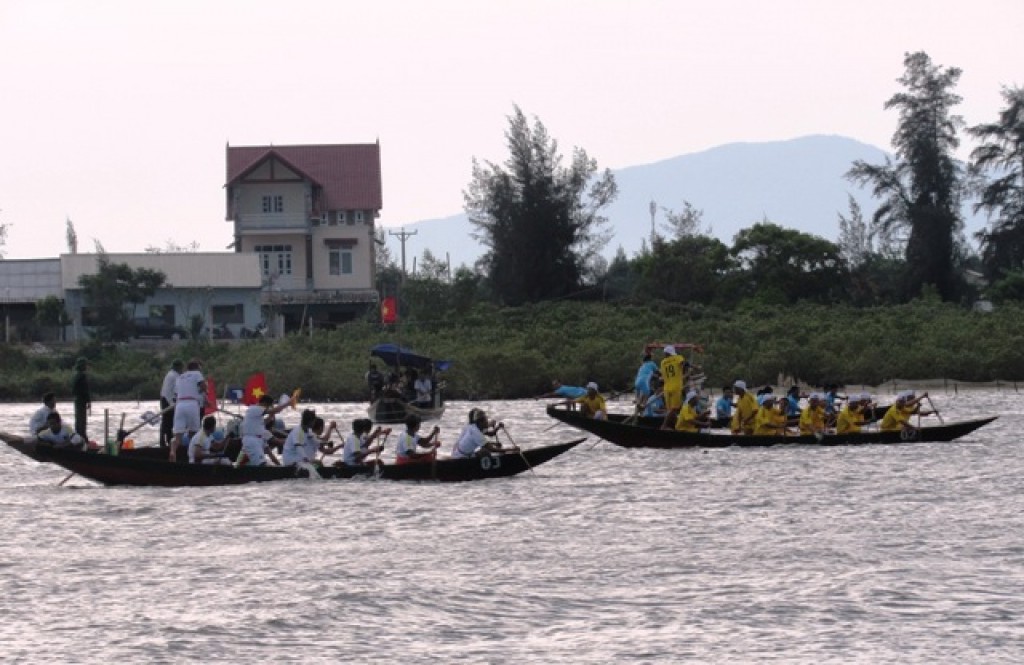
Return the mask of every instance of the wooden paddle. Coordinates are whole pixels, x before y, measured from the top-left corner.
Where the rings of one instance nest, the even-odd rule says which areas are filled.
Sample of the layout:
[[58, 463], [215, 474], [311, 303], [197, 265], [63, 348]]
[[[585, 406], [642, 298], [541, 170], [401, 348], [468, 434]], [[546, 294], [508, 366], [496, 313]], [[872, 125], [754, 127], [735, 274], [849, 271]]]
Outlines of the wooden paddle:
[[930, 396], [926, 396], [926, 398], [935, 415], [939, 418], [940, 424], [945, 425], [944, 420], [942, 416], [937, 409], [931, 399]]
[[[509, 441], [516, 449], [516, 450], [530, 471], [534, 476], [536, 475], [534, 470], [523, 453], [520, 447], [516, 443], [502, 422], [497, 429], [504, 432]], [[497, 439], [497, 433], [495, 435]]]

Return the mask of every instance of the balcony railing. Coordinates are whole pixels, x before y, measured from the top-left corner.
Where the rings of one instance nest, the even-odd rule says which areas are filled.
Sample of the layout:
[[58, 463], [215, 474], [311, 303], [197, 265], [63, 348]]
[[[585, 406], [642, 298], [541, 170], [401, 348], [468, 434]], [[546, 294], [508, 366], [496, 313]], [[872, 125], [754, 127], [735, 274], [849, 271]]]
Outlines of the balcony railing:
[[236, 228], [239, 233], [252, 232], [284, 231], [291, 232], [308, 232], [311, 228], [308, 214], [300, 213], [270, 213], [266, 214], [245, 214], [236, 216]]

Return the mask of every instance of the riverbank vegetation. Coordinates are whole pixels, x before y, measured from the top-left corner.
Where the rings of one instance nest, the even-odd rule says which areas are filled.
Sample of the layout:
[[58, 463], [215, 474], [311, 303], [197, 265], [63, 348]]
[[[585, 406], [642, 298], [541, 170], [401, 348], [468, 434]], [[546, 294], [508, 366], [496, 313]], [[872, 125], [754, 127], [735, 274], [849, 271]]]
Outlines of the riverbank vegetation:
[[22, 347], [0, 346], [4, 379], [0, 386], [0, 400], [34, 401], [49, 389], [65, 400], [70, 394], [71, 368], [79, 354], [90, 358], [92, 387], [97, 399], [156, 399], [163, 376], [174, 358], [200, 358], [221, 394], [228, 385], [241, 386], [251, 373], [265, 372], [271, 393], [287, 392], [298, 386], [311, 400], [364, 401], [367, 394], [364, 378], [373, 344], [395, 341], [438, 359], [453, 360], [453, 368], [444, 375], [450, 399], [503, 399], [535, 396], [547, 390], [553, 377], [574, 385], [596, 380], [604, 390], [629, 390], [646, 342], [695, 342], [705, 347], [695, 361], [702, 363], [712, 388], [740, 378], [752, 384], [775, 383], [782, 374], [812, 386], [828, 382], [876, 385], [892, 379], [908, 380], [947, 377], [965, 381], [1024, 380], [1024, 307], [1009, 304], [988, 313], [974, 312], [932, 296], [898, 306], [871, 308], [801, 304], [788, 307], [748, 304], [733, 311], [660, 302], [647, 305], [565, 302], [499, 308], [479, 304], [441, 325], [408, 323], [396, 332], [367, 319], [310, 335], [292, 335], [283, 339], [148, 343], [144, 345], [95, 343], [50, 353], [30, 353]]

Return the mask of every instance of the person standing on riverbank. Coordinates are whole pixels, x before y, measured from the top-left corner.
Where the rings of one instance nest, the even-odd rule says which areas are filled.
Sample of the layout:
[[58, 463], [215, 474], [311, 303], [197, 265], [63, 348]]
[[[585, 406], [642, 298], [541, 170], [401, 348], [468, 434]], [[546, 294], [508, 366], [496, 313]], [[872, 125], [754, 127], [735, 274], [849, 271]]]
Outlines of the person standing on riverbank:
[[75, 373], [72, 380], [71, 390], [74, 400], [75, 422], [75, 432], [81, 436], [84, 440], [88, 441], [87, 430], [87, 418], [91, 413], [91, 393], [87, 374], [88, 362], [84, 357], [80, 357], [75, 363]]

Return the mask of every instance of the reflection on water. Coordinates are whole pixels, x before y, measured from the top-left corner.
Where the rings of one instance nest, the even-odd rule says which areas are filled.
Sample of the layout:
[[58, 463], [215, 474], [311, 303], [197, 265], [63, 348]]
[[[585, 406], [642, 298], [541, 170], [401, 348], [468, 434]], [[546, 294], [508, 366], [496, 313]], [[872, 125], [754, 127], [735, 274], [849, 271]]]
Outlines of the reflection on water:
[[[589, 662], [1016, 662], [1024, 651], [1024, 563], [1019, 394], [989, 391], [937, 396], [935, 402], [948, 421], [990, 412], [1008, 414], [965, 439], [954, 443], [867, 447], [630, 451], [592, 440], [531, 473], [509, 479], [463, 484], [292, 481], [224, 488], [103, 488], [76, 478], [57, 488], [65, 473], [0, 447], [0, 571], [0, 640], [6, 660], [66, 662], [214, 661]], [[526, 446], [575, 438], [576, 432], [547, 418], [539, 401], [452, 403], [441, 424], [446, 445], [458, 434], [470, 406], [482, 406], [506, 423], [513, 440]], [[130, 427], [153, 403], [97, 404], [91, 424], [99, 439], [105, 405], [115, 429], [123, 412]], [[21, 431], [35, 405], [9, 405], [0, 416], [0, 429]], [[343, 426], [363, 414], [363, 404], [316, 405]], [[154, 440], [156, 428], [143, 428], [136, 439]]]

